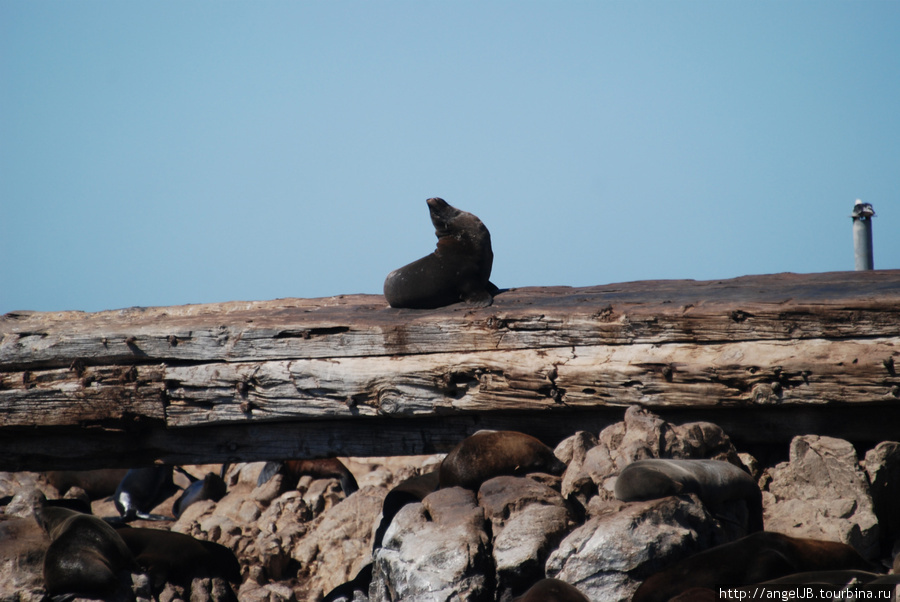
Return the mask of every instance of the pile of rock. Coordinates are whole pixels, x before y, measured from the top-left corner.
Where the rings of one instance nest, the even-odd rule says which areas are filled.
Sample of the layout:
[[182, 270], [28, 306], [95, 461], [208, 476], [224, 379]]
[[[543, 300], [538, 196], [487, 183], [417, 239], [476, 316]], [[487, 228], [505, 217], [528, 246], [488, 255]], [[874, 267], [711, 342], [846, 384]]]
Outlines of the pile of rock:
[[[260, 463], [233, 466], [226, 475], [228, 494], [218, 502], [204, 501], [189, 506], [176, 522], [143, 525], [172, 530], [225, 545], [236, 553], [242, 567], [243, 581], [235, 593], [242, 602], [321, 600], [328, 592], [362, 572], [354, 594], [352, 587], [343, 599], [378, 601], [399, 600], [511, 600], [544, 576], [572, 583], [591, 600], [629, 600], [640, 583], [669, 564], [747, 534], [748, 508], [739, 501], [711, 510], [694, 494], [628, 503], [615, 499], [615, 482], [620, 472], [634, 461], [647, 458], [710, 458], [748, 467], [762, 488], [765, 529], [790, 535], [848, 543], [869, 561], [890, 563], [894, 543], [900, 535], [900, 506], [896, 503], [900, 481], [900, 443], [885, 442], [869, 451], [862, 462], [850, 442], [811, 435], [792, 440], [789, 461], [762, 469], [751, 456], [738, 453], [723, 430], [711, 423], [671, 424], [634, 406], [627, 411], [623, 421], [596, 433], [577, 432], [557, 446], [554, 455], [568, 465], [563, 475], [502, 475], [486, 480], [475, 490], [452, 487], [441, 488], [400, 508], [374, 549], [373, 540], [386, 494], [402, 480], [437, 469], [440, 457], [388, 458], [378, 464], [346, 460], [361, 488], [345, 497], [337, 480], [302, 478], [296, 488], [284, 491], [279, 476], [257, 488]], [[47, 543], [27, 513], [17, 518], [14, 502], [0, 519], [0, 600], [41, 600], [40, 555]], [[193, 591], [139, 592], [141, 600], [218, 600], [213, 584], [198, 583]], [[34, 475], [20, 473], [0, 479], [0, 495], [37, 487], [53, 498], [59, 493]], [[99, 517], [115, 514], [108, 501], [97, 500], [92, 508]], [[172, 499], [153, 511], [170, 513]]]

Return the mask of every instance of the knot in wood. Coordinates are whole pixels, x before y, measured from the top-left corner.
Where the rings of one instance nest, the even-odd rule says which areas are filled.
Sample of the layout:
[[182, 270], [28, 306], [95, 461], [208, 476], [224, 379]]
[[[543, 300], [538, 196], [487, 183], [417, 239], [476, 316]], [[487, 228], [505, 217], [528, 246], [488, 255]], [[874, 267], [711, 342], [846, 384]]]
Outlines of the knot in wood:
[[742, 310], [735, 310], [730, 313], [730, 317], [734, 322], [740, 323], [744, 321], [748, 318], [753, 317], [753, 314], [746, 312]]
[[781, 399], [780, 395], [781, 391], [781, 387], [779, 383], [767, 384], [769, 383], [759, 383], [754, 386], [751, 394], [753, 403], [763, 405], [779, 403]]
[[671, 382], [673, 378], [673, 370], [672, 366], [664, 365], [661, 370], [662, 376], [669, 382]]
[[486, 326], [490, 329], [496, 330], [503, 329], [507, 327], [507, 321], [496, 316], [490, 316], [486, 322]]

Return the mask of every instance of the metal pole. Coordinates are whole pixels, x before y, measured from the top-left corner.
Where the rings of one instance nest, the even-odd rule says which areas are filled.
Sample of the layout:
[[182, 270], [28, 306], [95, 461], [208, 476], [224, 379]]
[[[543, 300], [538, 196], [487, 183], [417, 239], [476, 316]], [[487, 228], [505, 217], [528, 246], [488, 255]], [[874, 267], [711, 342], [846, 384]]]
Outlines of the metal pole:
[[875, 215], [872, 205], [856, 199], [852, 213], [855, 262], [855, 271], [874, 270], [873, 252], [872, 219]]

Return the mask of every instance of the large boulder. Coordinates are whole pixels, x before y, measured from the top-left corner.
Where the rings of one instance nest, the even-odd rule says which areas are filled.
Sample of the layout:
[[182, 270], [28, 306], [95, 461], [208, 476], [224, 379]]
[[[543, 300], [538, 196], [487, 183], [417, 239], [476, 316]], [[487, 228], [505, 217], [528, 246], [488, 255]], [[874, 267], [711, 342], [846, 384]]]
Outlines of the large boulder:
[[881, 443], [866, 453], [865, 460], [865, 469], [869, 479], [874, 511], [878, 519], [882, 541], [881, 552], [885, 555], [889, 555], [895, 545], [900, 539], [900, 472], [900, 443], [889, 441]]
[[875, 559], [879, 553], [879, 528], [866, 475], [860, 467], [855, 449], [849, 442], [836, 438], [809, 435], [795, 437], [791, 442], [788, 462], [781, 463], [768, 471], [770, 480], [763, 496], [765, 529], [792, 536], [843, 542], [852, 546], [866, 559]]
[[575, 586], [592, 600], [617, 601], [628, 601], [643, 579], [670, 563], [710, 547], [733, 539], [738, 534], [725, 528], [713, 518], [695, 494], [634, 503], [610, 502], [581, 526], [572, 531], [550, 555], [545, 565], [546, 576], [560, 579]]
[[558, 544], [574, 523], [567, 505], [559, 492], [548, 486], [528, 478], [502, 476], [489, 480], [481, 486], [478, 496], [479, 503], [491, 524], [497, 600], [505, 600], [526, 590], [534, 581], [534, 575], [541, 573], [548, 555]]
[[18, 600], [20, 593], [28, 592], [41, 598], [43, 594], [43, 559], [50, 540], [46, 533], [38, 524], [32, 516], [23, 517], [0, 514], [0, 600]]
[[404, 600], [469, 600], [475, 602], [493, 599], [493, 589], [486, 576], [491, 574], [490, 544], [482, 508], [477, 505], [474, 492], [458, 487], [439, 490], [425, 497], [421, 503], [408, 504], [399, 511], [385, 534], [382, 547], [376, 551], [369, 599], [373, 602]]
[[292, 556], [302, 567], [298, 576], [302, 581], [310, 599], [316, 598], [354, 577], [360, 569], [371, 561], [371, 553], [373, 526], [377, 521], [386, 490], [370, 486], [366, 486], [352, 494], [342, 502], [330, 508], [314, 520], [307, 533], [293, 549]]

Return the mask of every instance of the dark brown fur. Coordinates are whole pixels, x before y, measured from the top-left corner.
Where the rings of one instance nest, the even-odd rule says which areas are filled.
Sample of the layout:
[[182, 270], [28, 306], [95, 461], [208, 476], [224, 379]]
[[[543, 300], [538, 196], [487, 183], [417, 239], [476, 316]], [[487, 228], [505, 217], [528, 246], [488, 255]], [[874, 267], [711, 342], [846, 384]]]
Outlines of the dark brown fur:
[[763, 529], [762, 496], [758, 485], [748, 473], [736, 466], [725, 461], [692, 459], [646, 459], [634, 462], [623, 469], [615, 483], [615, 496], [622, 501], [635, 501], [661, 498], [673, 495], [696, 494], [707, 507], [714, 512], [720, 512], [724, 503], [733, 500], [745, 500], [749, 513], [748, 531], [759, 531]]
[[872, 566], [847, 544], [819, 540], [796, 538], [777, 533], [764, 531], [754, 533], [738, 540], [709, 549], [680, 561], [653, 575], [643, 582], [632, 598], [632, 602], [664, 602], [691, 588], [697, 587], [714, 589], [720, 586], [740, 586], [763, 582], [799, 572], [848, 569], [871, 570]]
[[116, 530], [131, 552], [139, 565], [150, 574], [156, 582], [169, 581], [180, 584], [189, 584], [194, 577], [218, 577], [237, 584], [241, 581], [240, 566], [233, 552], [224, 546], [210, 541], [199, 540], [185, 534], [155, 529], [123, 527]]
[[384, 294], [390, 306], [397, 308], [431, 309], [445, 306], [462, 301], [481, 307], [490, 305], [498, 288], [489, 282], [492, 266], [493, 256], [489, 231], [475, 215], [453, 208], [441, 198], [429, 198], [427, 202], [438, 240], [435, 252], [389, 273], [384, 284]]
[[588, 598], [575, 587], [561, 580], [549, 578], [546, 578], [539, 581], [535, 584], [521, 596], [516, 598], [511, 602], [590, 602]]
[[56, 488], [60, 495], [64, 495], [71, 487], [78, 487], [84, 490], [92, 501], [113, 495], [117, 487], [129, 469], [97, 469], [99, 470], [75, 471], [49, 471], [45, 473], [45, 480]]
[[406, 479], [390, 490], [383, 501], [382, 508], [382, 518], [374, 535], [373, 550], [381, 547], [383, 538], [394, 517], [407, 504], [419, 502], [438, 488], [438, 472], [434, 471]]
[[340, 480], [343, 493], [348, 496], [358, 490], [358, 485], [353, 475], [338, 458], [322, 458], [320, 459], [309, 459], [289, 460], [281, 462], [267, 462], [257, 481], [257, 486], [261, 486], [276, 474], [282, 474], [281, 491], [288, 491], [296, 488], [301, 477], [307, 475], [316, 478], [332, 478]]
[[565, 464], [554, 456], [553, 450], [534, 437], [523, 433], [512, 431], [480, 431], [465, 439], [446, 455], [439, 468], [439, 482], [441, 488], [457, 486], [476, 491], [483, 482], [497, 476], [506, 475], [522, 475], [533, 472], [542, 472], [560, 476], [566, 468]]
[[92, 515], [65, 508], [48, 506], [43, 495], [39, 495], [34, 507], [35, 517], [38, 523], [48, 534], [51, 540], [44, 559], [43, 571], [45, 586], [48, 595], [77, 594], [84, 596], [102, 597], [111, 595], [120, 586], [119, 573], [124, 570], [137, 569], [133, 556], [121, 538], [111, 526], [101, 519]]

